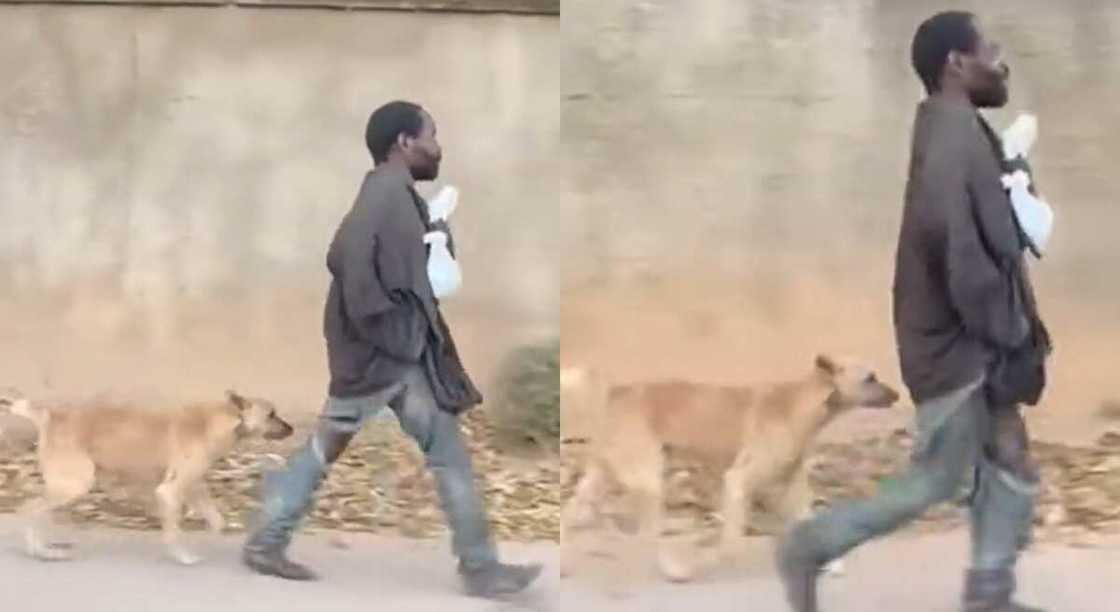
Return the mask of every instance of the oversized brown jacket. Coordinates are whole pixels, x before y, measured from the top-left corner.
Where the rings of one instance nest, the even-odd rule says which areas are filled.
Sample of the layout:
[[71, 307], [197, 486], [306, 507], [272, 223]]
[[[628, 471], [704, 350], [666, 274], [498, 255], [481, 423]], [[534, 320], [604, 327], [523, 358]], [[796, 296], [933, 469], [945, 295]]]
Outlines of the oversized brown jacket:
[[[423, 365], [438, 404], [444, 409], [456, 413], [480, 403], [483, 399], [463, 367], [450, 332], [442, 316], [426, 272], [428, 248], [423, 241], [424, 233], [437, 228], [429, 221], [427, 205], [416, 192], [409, 172], [383, 165], [366, 174], [355, 203], [338, 228], [328, 252], [327, 265], [332, 277], [324, 314], [324, 327], [331, 378], [329, 392], [332, 397], [354, 397], [375, 393], [399, 381], [406, 367]], [[442, 222], [439, 228], [451, 232]], [[455, 247], [449, 239], [449, 250]]]
[[[912, 134], [912, 149], [902, 222], [898, 241], [893, 289], [893, 317], [903, 378], [915, 402], [919, 403], [964, 386], [985, 374], [1002, 351], [1018, 348], [1030, 339], [1030, 324], [1023, 300], [1033, 305], [1033, 291], [1026, 276], [1023, 239], [1001, 181], [1002, 170], [997, 138], [975, 108], [966, 103], [931, 97], [919, 104]], [[1016, 297], [1016, 283], [1021, 281], [1028, 295]]]

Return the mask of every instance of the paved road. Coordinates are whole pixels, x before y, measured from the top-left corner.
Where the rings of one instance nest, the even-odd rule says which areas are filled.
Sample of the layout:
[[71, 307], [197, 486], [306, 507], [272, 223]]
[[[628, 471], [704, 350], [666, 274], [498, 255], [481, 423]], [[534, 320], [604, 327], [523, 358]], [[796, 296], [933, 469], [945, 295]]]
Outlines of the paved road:
[[[967, 533], [916, 536], [904, 535], [874, 542], [848, 556], [846, 576], [821, 579], [822, 608], [826, 612], [956, 612], [967, 548]], [[684, 585], [641, 581], [637, 589], [625, 588], [628, 596], [615, 599], [611, 608], [600, 607], [607, 598], [602, 594], [608, 572], [602, 569], [584, 574], [575, 585], [572, 578], [564, 580], [563, 609], [574, 609], [577, 603], [586, 608], [641, 612], [681, 611], [692, 612], [783, 612], [787, 611], [771, 563], [772, 542], [759, 539], [739, 562], [703, 580]], [[1024, 557], [1019, 578], [1024, 599], [1051, 612], [1102, 612], [1120, 609], [1120, 539], [1113, 538], [1093, 548], [1076, 548], [1040, 545]]]
[[[296, 553], [322, 571], [326, 579], [317, 583], [290, 583], [253, 575], [237, 565], [238, 538], [189, 534], [197, 549], [209, 559], [196, 567], [179, 567], [161, 557], [157, 534], [84, 529], [73, 533], [80, 547], [74, 562], [46, 564], [27, 559], [18, 550], [14, 520], [0, 516], [0, 577], [0, 610], [109, 612], [141, 610], [230, 612], [337, 611], [449, 612], [566, 611], [784, 611], [778, 589], [767, 562], [768, 542], [759, 541], [737, 565], [695, 584], [677, 585], [639, 578], [629, 597], [607, 594], [585, 574], [561, 580], [555, 570], [559, 547], [549, 544], [503, 545], [504, 554], [512, 560], [537, 559], [552, 563], [539, 583], [523, 597], [502, 604], [461, 597], [445, 544], [364, 536], [308, 536], [297, 541]], [[827, 612], [866, 612], [870, 610], [904, 610], [908, 612], [954, 612], [964, 548], [963, 534], [884, 540], [851, 556], [847, 577], [825, 581], [823, 589]], [[1120, 540], [1095, 549], [1041, 548], [1025, 559], [1022, 578], [1024, 595], [1056, 612], [1103, 612], [1120, 609]], [[349, 544], [345, 550], [332, 544], [336, 537]]]

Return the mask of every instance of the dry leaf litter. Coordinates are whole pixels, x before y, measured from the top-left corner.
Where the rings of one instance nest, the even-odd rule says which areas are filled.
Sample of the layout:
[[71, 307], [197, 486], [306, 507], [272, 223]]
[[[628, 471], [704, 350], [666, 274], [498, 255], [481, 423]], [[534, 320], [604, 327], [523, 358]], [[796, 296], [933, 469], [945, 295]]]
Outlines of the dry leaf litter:
[[[1106, 432], [1090, 447], [1034, 441], [1032, 449], [1042, 468], [1043, 488], [1035, 518], [1034, 542], [1058, 542], [1089, 547], [1103, 536], [1120, 534], [1120, 430]], [[821, 443], [814, 448], [810, 457], [810, 480], [819, 506], [825, 507], [840, 500], [871, 496], [880, 486], [891, 486], [891, 480], [908, 466], [913, 437], [908, 430], [900, 429], [887, 435], [871, 436], [848, 443]], [[694, 532], [713, 534], [720, 521], [717, 511], [720, 478], [714, 469], [686, 453], [670, 450], [666, 467], [667, 533]], [[967, 525], [967, 482], [957, 501], [932, 508], [907, 529], [918, 531], [941, 531]], [[580, 474], [580, 465], [587, 450], [586, 441], [572, 440], [564, 444], [564, 500], [569, 496]], [[773, 534], [780, 523], [760, 506], [752, 521], [751, 532]], [[615, 494], [604, 511], [626, 528], [624, 507]]]

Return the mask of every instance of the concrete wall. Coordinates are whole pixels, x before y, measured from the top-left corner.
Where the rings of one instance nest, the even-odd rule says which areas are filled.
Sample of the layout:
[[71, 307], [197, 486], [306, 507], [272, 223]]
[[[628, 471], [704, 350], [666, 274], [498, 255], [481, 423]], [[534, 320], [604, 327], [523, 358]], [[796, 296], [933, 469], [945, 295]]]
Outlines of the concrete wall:
[[229, 385], [276, 398], [288, 409], [317, 411], [327, 382], [320, 316], [327, 285], [325, 249], [370, 163], [363, 141], [364, 123], [375, 106], [394, 98], [414, 99], [432, 110], [446, 152], [442, 179], [462, 189], [462, 205], [453, 220], [462, 255], [466, 288], [445, 307], [471, 371], [484, 383], [495, 360], [516, 342], [556, 331], [557, 279], [551, 262], [558, 248], [550, 196], [557, 179], [550, 166], [560, 118], [558, 85], [535, 67], [556, 62], [560, 29], [558, 18], [311, 11], [168, 8], [1, 6], [0, 11], [0, 358], [0, 382], [51, 395], [82, 396], [96, 393], [159, 398], [213, 397]]
[[918, 0], [714, 0], [686, 3], [663, 0], [565, 0], [563, 17], [567, 47], [565, 148], [573, 168], [572, 199], [562, 209], [568, 247], [562, 320], [565, 360], [597, 363], [618, 379], [677, 376], [732, 381], [788, 376], [804, 372], [816, 350], [848, 352], [869, 358], [898, 381], [890, 316], [890, 285], [914, 107], [923, 93], [909, 66], [909, 44], [917, 24], [942, 6], [975, 8], [1004, 47], [1012, 69], [1012, 104], [992, 119], [1002, 127], [1021, 109], [1038, 113], [1041, 132], [1034, 159], [1040, 188], [1058, 213], [1051, 255], [1034, 267], [1042, 306], [1057, 340], [1053, 382], [1046, 405], [1031, 418], [1085, 414], [1107, 397], [1120, 395], [1114, 351], [1120, 343], [1120, 252], [1115, 243], [1120, 220], [1112, 150], [1120, 138], [1120, 3], [1103, 0], [1013, 0], [930, 3]]
[[560, 0], [2, 0], [6, 4], [87, 4], [185, 6], [233, 6], [267, 8], [297, 8], [353, 10], [429, 11], [443, 13], [453, 12], [552, 15], [560, 15]]

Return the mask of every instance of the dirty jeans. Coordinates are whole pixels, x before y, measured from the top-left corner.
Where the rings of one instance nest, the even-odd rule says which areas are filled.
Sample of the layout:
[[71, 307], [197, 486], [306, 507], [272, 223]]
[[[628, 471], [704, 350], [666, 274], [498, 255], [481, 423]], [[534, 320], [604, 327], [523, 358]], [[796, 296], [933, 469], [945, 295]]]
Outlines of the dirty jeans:
[[471, 458], [459, 428], [458, 416], [438, 408], [424, 370], [418, 366], [408, 370], [399, 384], [374, 395], [356, 398], [328, 398], [316, 428], [303, 447], [290, 457], [285, 470], [266, 475], [263, 508], [259, 527], [246, 544], [247, 549], [265, 550], [286, 549], [296, 528], [310, 508], [313, 494], [326, 476], [330, 466], [361, 427], [388, 406], [395, 414], [403, 430], [414, 439], [425, 455], [427, 467], [434, 475], [441, 505], [452, 532], [452, 550], [465, 568], [481, 567], [495, 562], [497, 558], [482, 500], [475, 487]]
[[807, 552], [823, 563], [837, 558], [866, 541], [891, 532], [919, 516], [934, 504], [954, 499], [973, 476], [970, 503], [971, 535], [971, 562], [973, 570], [1008, 570], [1014, 567], [1021, 546], [1028, 537], [1039, 487], [1037, 470], [1030, 461], [1026, 430], [1017, 407], [992, 407], [986, 399], [981, 380], [956, 391], [921, 404], [917, 411], [917, 436], [909, 470], [891, 482], [883, 485], [875, 497], [840, 505], [802, 525]]

